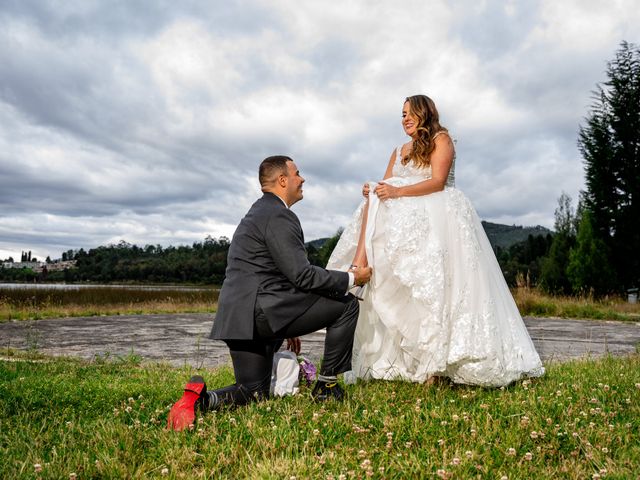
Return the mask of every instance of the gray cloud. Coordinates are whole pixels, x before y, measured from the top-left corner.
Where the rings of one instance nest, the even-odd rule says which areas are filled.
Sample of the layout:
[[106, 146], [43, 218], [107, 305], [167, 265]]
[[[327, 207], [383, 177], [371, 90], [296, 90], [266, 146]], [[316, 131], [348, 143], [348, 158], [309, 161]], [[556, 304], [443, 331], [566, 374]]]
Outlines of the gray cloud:
[[457, 184], [471, 199], [483, 218], [494, 221], [552, 226], [556, 199], [563, 190], [575, 197], [583, 184], [581, 163], [576, 146], [578, 125], [586, 115], [592, 91], [621, 40], [637, 42], [640, 17], [630, 0], [612, 5], [599, 2], [482, 2], [478, 4], [410, 1], [397, 5], [359, 1], [337, 6], [319, 2], [295, 4], [287, 0], [238, 2], [108, 2], [3, 1], [0, 16], [0, 258], [31, 248], [41, 256], [56, 256], [69, 248], [90, 247], [122, 239], [139, 244], [179, 244], [202, 240], [207, 235], [229, 235], [259, 192], [256, 167], [263, 157], [277, 153], [292, 155], [306, 178], [305, 201], [295, 206], [309, 239], [332, 234], [349, 219], [359, 200], [359, 184], [382, 177], [392, 150], [405, 139], [400, 126], [400, 112], [404, 96], [426, 92], [438, 102], [443, 122], [457, 139]]

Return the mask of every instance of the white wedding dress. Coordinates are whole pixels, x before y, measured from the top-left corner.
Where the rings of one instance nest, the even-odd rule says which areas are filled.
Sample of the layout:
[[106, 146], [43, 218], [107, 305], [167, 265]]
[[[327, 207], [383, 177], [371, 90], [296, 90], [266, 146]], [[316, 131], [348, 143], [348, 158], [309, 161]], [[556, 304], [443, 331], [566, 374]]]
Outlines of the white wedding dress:
[[[544, 369], [509, 290], [477, 214], [467, 198], [454, 187], [454, 164], [443, 191], [418, 197], [402, 197], [381, 202], [372, 192], [368, 203], [364, 200], [343, 232], [326, 268], [346, 270], [352, 262], [357, 244], [364, 208], [369, 208], [365, 246], [369, 263], [373, 268], [373, 275], [362, 302], [354, 341], [353, 372], [357, 378], [397, 379], [421, 383], [433, 375], [445, 376], [457, 383], [487, 386], [503, 386], [525, 376], [541, 376]], [[398, 147], [392, 177], [384, 181], [396, 187], [413, 184], [431, 178], [431, 167], [418, 168], [411, 162], [403, 166]]]

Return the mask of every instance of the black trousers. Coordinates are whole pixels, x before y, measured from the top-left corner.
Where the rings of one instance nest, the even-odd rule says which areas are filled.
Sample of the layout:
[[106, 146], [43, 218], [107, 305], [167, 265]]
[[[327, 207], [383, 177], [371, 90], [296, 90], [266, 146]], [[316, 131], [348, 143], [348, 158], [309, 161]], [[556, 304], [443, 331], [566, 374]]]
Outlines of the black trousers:
[[354, 335], [359, 312], [358, 300], [351, 293], [343, 298], [335, 299], [318, 296], [318, 300], [302, 315], [281, 330], [273, 332], [270, 328], [260, 306], [256, 303], [254, 340], [225, 340], [230, 350], [236, 382], [234, 385], [210, 392], [210, 396], [215, 400], [210, 403], [210, 408], [218, 408], [225, 405], [243, 405], [253, 401], [269, 397], [274, 352], [280, 348], [285, 338], [298, 337], [326, 328], [326, 334], [323, 360], [320, 371], [321, 375], [335, 375], [350, 370]]

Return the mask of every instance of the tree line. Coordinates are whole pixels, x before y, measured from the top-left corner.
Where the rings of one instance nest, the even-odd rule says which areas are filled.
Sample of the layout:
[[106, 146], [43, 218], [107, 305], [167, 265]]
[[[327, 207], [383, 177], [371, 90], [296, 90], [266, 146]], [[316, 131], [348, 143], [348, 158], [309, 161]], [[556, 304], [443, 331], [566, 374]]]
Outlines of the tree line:
[[624, 293], [625, 289], [636, 288], [640, 285], [640, 160], [640, 49], [635, 45], [623, 41], [613, 60], [607, 64], [607, 80], [596, 87], [590, 112], [579, 130], [578, 145], [584, 160], [586, 188], [581, 194], [575, 210], [568, 195], [561, 195], [556, 213], [555, 235], [549, 254], [542, 267], [541, 284], [548, 291], [555, 293], [573, 293], [603, 295], [610, 293]]
[[35, 280], [77, 282], [97, 282], [101, 283], [122, 282], [180, 283], [221, 284], [224, 277], [228, 249], [230, 242], [226, 236], [215, 239], [209, 236], [202, 242], [195, 242], [191, 245], [163, 247], [159, 245], [147, 245], [142, 247], [122, 241], [114, 245], [102, 246], [86, 251], [82, 249], [65, 251], [62, 255], [62, 260], [75, 260], [75, 266], [61, 271], [45, 271], [37, 273], [29, 269], [0, 269], [0, 280], [9, 281], [31, 281]]

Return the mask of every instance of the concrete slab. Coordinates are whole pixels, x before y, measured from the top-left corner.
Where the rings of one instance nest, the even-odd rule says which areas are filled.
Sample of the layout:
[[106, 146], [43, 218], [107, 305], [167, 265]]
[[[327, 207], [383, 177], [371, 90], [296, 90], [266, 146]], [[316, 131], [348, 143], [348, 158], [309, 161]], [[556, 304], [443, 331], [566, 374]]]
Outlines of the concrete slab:
[[[57, 356], [72, 356], [90, 359], [100, 356], [118, 357], [134, 354], [146, 361], [165, 361], [176, 366], [188, 365], [197, 368], [218, 366], [230, 362], [225, 343], [207, 339], [214, 318], [214, 314], [172, 314], [168, 315], [136, 315], [81, 317], [0, 323], [0, 348], [34, 349], [43, 354]], [[608, 321], [599, 321], [525, 317], [525, 323], [540, 355], [544, 361], [562, 361], [574, 358], [595, 357], [607, 354], [620, 355], [634, 353], [640, 345], [640, 323]], [[317, 332], [303, 338], [303, 354], [316, 362], [322, 355], [324, 332]]]

